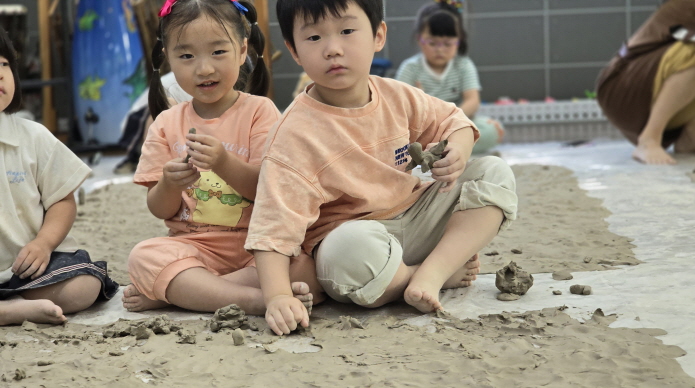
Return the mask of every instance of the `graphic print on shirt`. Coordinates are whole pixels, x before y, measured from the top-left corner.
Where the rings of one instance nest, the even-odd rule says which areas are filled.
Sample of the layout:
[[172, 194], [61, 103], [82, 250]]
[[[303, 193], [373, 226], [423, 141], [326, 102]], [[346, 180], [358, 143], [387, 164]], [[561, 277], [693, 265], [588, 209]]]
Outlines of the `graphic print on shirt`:
[[27, 173], [22, 171], [17, 171], [7, 170], [6, 173], [7, 178], [9, 183], [12, 184], [19, 184], [24, 182], [27, 175]]
[[409, 162], [409, 154], [408, 152], [409, 144], [406, 144], [406, 145], [397, 149], [395, 149], [394, 154], [394, 158], [395, 165], [396, 167], [400, 166]]
[[192, 213], [192, 221], [206, 224], [236, 227], [240, 220], [243, 214], [243, 209], [250, 206], [251, 202], [244, 198], [222, 179], [218, 175], [211, 171], [201, 172], [201, 178], [194, 184], [198, 187], [187, 190], [189, 196], [198, 200], [195, 208]]

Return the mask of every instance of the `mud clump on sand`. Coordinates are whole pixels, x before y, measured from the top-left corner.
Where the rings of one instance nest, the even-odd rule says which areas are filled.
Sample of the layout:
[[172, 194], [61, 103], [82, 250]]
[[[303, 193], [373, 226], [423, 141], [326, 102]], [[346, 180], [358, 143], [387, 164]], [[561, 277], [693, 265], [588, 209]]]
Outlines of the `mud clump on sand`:
[[572, 294], [583, 295], [590, 295], [592, 294], [592, 290], [590, 286], [584, 285], [575, 284], [570, 287], [570, 291]]
[[169, 334], [173, 332], [177, 332], [181, 329], [180, 325], [173, 322], [165, 315], [161, 315], [144, 320], [132, 321], [122, 319], [112, 324], [106, 326], [103, 332], [103, 338], [113, 338], [131, 336], [135, 336], [137, 340], [149, 338], [153, 334]]
[[559, 270], [561, 271], [556, 271], [552, 273], [552, 278], [555, 280], [569, 280], [573, 279], [573, 276], [569, 271], [565, 270]]
[[[523, 271], [513, 260], [509, 264], [496, 272], [496, 279], [495, 284], [498, 289], [504, 294], [524, 295], [533, 285], [533, 276], [525, 271]], [[511, 300], [509, 299], [500, 299], [503, 300]]]
[[245, 342], [245, 336], [243, 331], [239, 328], [237, 328], [232, 332], [232, 336], [233, 340], [235, 346], [239, 346], [244, 344]]
[[497, 295], [497, 299], [501, 301], [511, 301], [518, 300], [520, 297], [521, 296], [516, 294], [510, 293], [500, 293]]
[[213, 332], [217, 332], [223, 329], [229, 329], [234, 330], [238, 328], [249, 328], [253, 330], [257, 330], [257, 328], [251, 326], [248, 321], [248, 318], [243, 310], [239, 308], [236, 304], [233, 304], [228, 306], [218, 309], [214, 314], [210, 322], [210, 330]]

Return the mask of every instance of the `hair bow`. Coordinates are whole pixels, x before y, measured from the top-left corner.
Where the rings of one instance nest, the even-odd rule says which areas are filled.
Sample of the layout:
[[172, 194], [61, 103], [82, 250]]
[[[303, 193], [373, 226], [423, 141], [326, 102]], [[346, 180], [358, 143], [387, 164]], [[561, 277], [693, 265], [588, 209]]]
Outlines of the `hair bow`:
[[[159, 17], [163, 17], [169, 14], [170, 14], [171, 10], [173, 6], [176, 2], [178, 0], [166, 0], [164, 4], [160, 10], [158, 14]], [[248, 9], [239, 3], [238, 0], [230, 0], [233, 4], [240, 12], [243, 16], [244, 15], [248, 12]]]

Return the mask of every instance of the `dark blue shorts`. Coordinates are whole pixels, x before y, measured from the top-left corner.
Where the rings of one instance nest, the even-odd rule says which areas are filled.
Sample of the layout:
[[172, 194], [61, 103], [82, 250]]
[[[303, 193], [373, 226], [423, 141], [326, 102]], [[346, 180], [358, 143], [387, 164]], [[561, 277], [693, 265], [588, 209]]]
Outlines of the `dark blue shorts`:
[[92, 262], [87, 252], [83, 250], [78, 250], [74, 253], [68, 252], [52, 252], [50, 261], [46, 269], [42, 275], [35, 279], [28, 278], [22, 279], [15, 275], [7, 282], [0, 285], [0, 300], [6, 299], [10, 297], [21, 293], [28, 290], [40, 288], [54, 284], [82, 275], [91, 275], [97, 277], [102, 283], [101, 291], [97, 300], [107, 300], [112, 298], [117, 292], [119, 285], [107, 276], [107, 265], [105, 261]]

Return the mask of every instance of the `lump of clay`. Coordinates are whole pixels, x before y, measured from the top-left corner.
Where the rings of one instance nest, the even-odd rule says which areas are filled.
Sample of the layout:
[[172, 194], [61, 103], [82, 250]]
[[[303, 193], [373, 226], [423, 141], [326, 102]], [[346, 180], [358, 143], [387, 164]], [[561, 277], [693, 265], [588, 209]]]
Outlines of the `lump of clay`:
[[569, 280], [573, 279], [573, 276], [569, 271], [565, 270], [561, 270], [552, 273], [552, 278], [555, 280]]
[[572, 294], [583, 295], [589, 295], [593, 292], [590, 286], [575, 284], [577, 285], [573, 285], [570, 287], [570, 291]]
[[497, 295], [497, 299], [501, 301], [512, 301], [517, 300], [521, 297], [519, 295], [510, 293], [501, 293]]
[[519, 295], [523, 295], [530, 289], [533, 284], [533, 276], [519, 268], [513, 260], [508, 265], [496, 272], [496, 278], [495, 285], [502, 293], [506, 293]]
[[414, 169], [417, 165], [421, 165], [421, 171], [424, 173], [430, 170], [435, 162], [442, 159], [444, 150], [448, 144], [448, 140], [444, 139], [428, 151], [423, 151], [421, 143], [413, 142], [409, 147], [408, 150], [411, 160], [406, 167], [406, 171]]
[[223, 329], [229, 329], [233, 330], [239, 328], [247, 322], [248, 318], [243, 310], [239, 308], [235, 303], [217, 310], [210, 321], [210, 328], [212, 332], [217, 332]]
[[239, 328], [237, 328], [232, 332], [232, 336], [233, 340], [235, 346], [239, 346], [244, 344], [245, 340], [245, 336], [243, 331]]
[[[189, 130], [189, 134], [196, 134], [196, 129], [194, 128], [190, 128]], [[183, 162], [188, 163], [190, 158], [190, 154], [188, 154]]]

